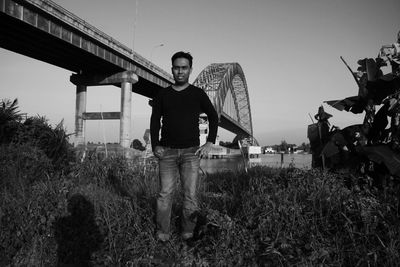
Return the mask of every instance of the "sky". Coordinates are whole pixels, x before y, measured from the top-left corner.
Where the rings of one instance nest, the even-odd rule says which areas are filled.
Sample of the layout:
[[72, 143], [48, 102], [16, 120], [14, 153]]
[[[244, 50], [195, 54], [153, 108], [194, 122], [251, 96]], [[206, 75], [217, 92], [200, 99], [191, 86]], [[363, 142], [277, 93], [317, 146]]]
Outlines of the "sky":
[[[353, 70], [357, 70], [357, 60], [368, 57], [375, 58], [381, 46], [394, 43], [400, 27], [400, 0], [172, 0], [53, 0], [56, 3], [143, 56], [168, 72], [171, 68], [170, 57], [177, 51], [189, 51], [194, 58], [190, 82], [194, 81], [198, 74], [210, 64], [237, 62], [243, 69], [248, 87], [254, 136], [261, 145], [280, 144], [283, 140], [291, 144], [308, 143], [307, 128], [321, 104], [332, 116], [330, 123], [341, 128], [362, 122], [364, 114], [357, 115], [334, 109], [322, 102], [329, 100], [340, 99], [357, 94], [358, 88], [352, 76], [339, 57], [344, 58]], [[53, 126], [62, 120], [68, 133], [74, 133], [75, 99], [76, 88], [69, 80], [71, 72], [0, 48], [0, 99], [18, 99], [20, 110], [31, 116], [38, 115], [46, 117]], [[120, 110], [120, 89], [116, 87], [88, 87], [87, 112]], [[143, 134], [149, 126], [151, 111], [147, 98], [133, 93], [131, 137], [143, 141]], [[119, 121], [87, 121], [86, 140], [94, 142], [119, 142]], [[219, 140], [231, 142], [235, 135], [219, 128]]]

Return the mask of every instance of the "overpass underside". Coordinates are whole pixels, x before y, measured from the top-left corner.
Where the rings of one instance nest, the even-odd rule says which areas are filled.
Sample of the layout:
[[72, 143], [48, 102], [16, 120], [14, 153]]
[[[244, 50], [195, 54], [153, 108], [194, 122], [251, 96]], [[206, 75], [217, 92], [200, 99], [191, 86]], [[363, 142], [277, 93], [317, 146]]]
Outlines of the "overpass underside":
[[[172, 77], [167, 73], [118, 42], [60, 7], [47, 1], [20, 0], [0, 0], [0, 47], [65, 69], [77, 74], [94, 75], [110, 75], [122, 72], [126, 70], [132, 70], [141, 78], [132, 88], [134, 92], [149, 97], [153, 97], [160, 90], [173, 82]], [[46, 13], [46, 9], [54, 13]]]

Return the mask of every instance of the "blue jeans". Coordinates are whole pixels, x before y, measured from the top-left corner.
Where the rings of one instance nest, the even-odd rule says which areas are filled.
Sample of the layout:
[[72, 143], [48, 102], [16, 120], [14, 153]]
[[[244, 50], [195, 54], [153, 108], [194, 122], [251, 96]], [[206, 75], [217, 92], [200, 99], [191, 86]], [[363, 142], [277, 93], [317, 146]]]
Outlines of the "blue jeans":
[[157, 200], [156, 220], [158, 231], [158, 236], [163, 235], [165, 239], [168, 239], [170, 235], [170, 222], [173, 196], [177, 183], [177, 178], [179, 175], [184, 195], [182, 225], [183, 235], [192, 235], [196, 224], [196, 218], [191, 218], [191, 215], [198, 210], [197, 190], [200, 162], [199, 157], [195, 153], [198, 147], [191, 147], [182, 149], [166, 148], [162, 156], [159, 160], [160, 191]]

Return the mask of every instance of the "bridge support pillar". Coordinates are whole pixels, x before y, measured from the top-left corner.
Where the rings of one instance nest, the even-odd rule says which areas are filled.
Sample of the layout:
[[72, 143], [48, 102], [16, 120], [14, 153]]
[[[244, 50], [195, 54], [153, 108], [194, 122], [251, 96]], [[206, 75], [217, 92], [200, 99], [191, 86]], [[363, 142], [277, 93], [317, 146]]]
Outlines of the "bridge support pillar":
[[124, 148], [129, 148], [130, 146], [130, 132], [131, 116], [132, 94], [132, 83], [128, 82], [122, 82], [121, 87], [121, 102], [120, 125], [120, 145]]
[[[92, 119], [90, 120], [105, 119], [120, 119], [120, 144], [122, 148], [130, 148], [131, 111], [132, 99], [132, 85], [138, 82], [138, 76], [132, 71], [125, 71], [110, 75], [100, 75], [102, 74], [95, 75], [75, 74], [71, 75], [70, 80], [73, 84], [77, 85], [76, 110], [75, 136], [76, 146], [85, 144], [85, 120]], [[99, 86], [101, 85], [112, 85], [121, 87], [121, 105], [120, 112], [87, 113], [86, 110], [86, 96], [87, 86]]]
[[84, 145], [85, 143], [85, 120], [83, 119], [83, 115], [86, 111], [87, 95], [87, 87], [83, 85], [77, 85], [76, 88], [76, 100], [75, 121], [75, 146]]

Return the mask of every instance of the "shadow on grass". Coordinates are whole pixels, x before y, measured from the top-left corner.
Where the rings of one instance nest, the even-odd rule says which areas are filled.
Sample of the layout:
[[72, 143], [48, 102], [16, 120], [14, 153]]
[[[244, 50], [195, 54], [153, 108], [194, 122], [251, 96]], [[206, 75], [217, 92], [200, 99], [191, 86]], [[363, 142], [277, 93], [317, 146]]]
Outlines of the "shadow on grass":
[[94, 218], [94, 205], [81, 194], [74, 194], [68, 201], [68, 208], [69, 216], [62, 217], [57, 219], [54, 224], [54, 230], [58, 248], [57, 247], [58, 266], [90, 266], [91, 254], [99, 249], [104, 239], [100, 232], [99, 228], [96, 224]]

